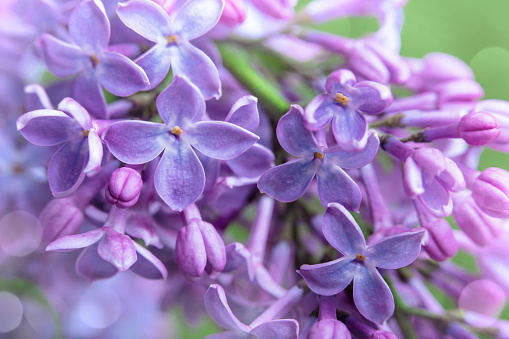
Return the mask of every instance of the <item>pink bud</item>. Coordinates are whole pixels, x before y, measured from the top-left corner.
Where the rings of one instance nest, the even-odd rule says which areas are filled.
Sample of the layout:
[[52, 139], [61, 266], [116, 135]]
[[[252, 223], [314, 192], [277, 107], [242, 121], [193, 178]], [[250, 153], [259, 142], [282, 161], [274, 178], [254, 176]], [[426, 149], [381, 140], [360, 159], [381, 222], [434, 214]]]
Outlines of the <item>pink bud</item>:
[[193, 281], [201, 277], [205, 269], [207, 261], [207, 256], [204, 241], [198, 225], [199, 221], [192, 221], [190, 224], [180, 229], [178, 233], [175, 250], [177, 263], [180, 270], [186, 279]]
[[444, 219], [436, 219], [435, 221], [428, 223], [422, 226], [428, 231], [428, 241], [423, 247], [432, 259], [438, 261], [443, 261], [455, 255], [457, 251], [458, 247], [456, 240], [455, 240], [453, 232], [448, 222]]
[[227, 0], [221, 17], [220, 22], [226, 25], [231, 27], [244, 22], [246, 15], [246, 5], [244, 0]]
[[483, 112], [474, 112], [466, 115], [461, 119], [458, 128], [459, 135], [469, 144], [478, 146], [488, 144], [494, 141], [500, 134], [500, 123], [492, 114]]
[[132, 168], [127, 167], [123, 167], [114, 171], [111, 176], [107, 186], [106, 187], [106, 198], [108, 202], [115, 205], [120, 208], [128, 208], [134, 205], [138, 200], [141, 190], [143, 182], [140, 174]]
[[51, 242], [62, 236], [76, 234], [84, 220], [83, 212], [76, 206], [71, 198], [63, 198], [59, 199], [53, 199], [47, 204], [40, 215], [40, 219], [43, 229], [43, 233], [42, 237], [44, 242]]
[[307, 338], [310, 339], [350, 339], [351, 337], [350, 333], [345, 324], [337, 320], [333, 319], [324, 319], [315, 323], [311, 328]]
[[509, 217], [509, 172], [499, 168], [488, 168], [477, 177], [472, 188], [472, 197], [483, 212], [495, 218], [505, 218]]

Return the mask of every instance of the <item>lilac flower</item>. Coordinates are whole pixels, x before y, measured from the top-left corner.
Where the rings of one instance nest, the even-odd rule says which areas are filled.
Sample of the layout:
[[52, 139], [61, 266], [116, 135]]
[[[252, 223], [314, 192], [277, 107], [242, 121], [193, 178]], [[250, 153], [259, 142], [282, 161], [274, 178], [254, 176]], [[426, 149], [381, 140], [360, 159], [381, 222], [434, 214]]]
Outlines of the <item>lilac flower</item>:
[[220, 98], [221, 93], [221, 85], [217, 68], [208, 56], [189, 42], [202, 36], [215, 26], [219, 20], [224, 6], [224, 0], [204, 0], [180, 1], [180, 7], [173, 9], [172, 14], [168, 15], [158, 4], [147, 0], [132, 0], [118, 5], [117, 14], [124, 24], [147, 39], [156, 43], [151, 49], [137, 59], [136, 63], [144, 69], [151, 83], [144, 90], [152, 89], [162, 82], [171, 67], [174, 75], [186, 75], [192, 83], [198, 87], [206, 100], [212, 97]]
[[314, 177], [317, 176], [319, 197], [323, 207], [332, 202], [340, 203], [350, 210], [358, 210], [361, 200], [360, 190], [354, 181], [344, 172], [342, 168], [348, 169], [361, 167], [372, 161], [378, 149], [379, 141], [376, 133], [370, 133], [366, 140], [366, 146], [362, 151], [353, 153], [334, 148], [326, 149], [318, 146], [312, 133], [305, 128], [302, 107], [295, 105], [280, 120], [277, 127], [277, 136], [280, 143], [285, 150], [299, 159], [274, 167], [263, 174], [258, 183], [258, 187], [262, 193], [266, 193], [274, 199], [285, 202], [294, 201], [304, 194]]
[[419, 254], [424, 231], [402, 233], [388, 237], [371, 245], [367, 246], [362, 232], [350, 213], [341, 205], [334, 203], [328, 205], [322, 224], [324, 236], [332, 246], [345, 256], [330, 262], [314, 265], [303, 265], [298, 273], [301, 274], [312, 291], [321, 295], [333, 295], [343, 291], [354, 279], [354, 301], [360, 313], [369, 320], [379, 323], [384, 323], [392, 314], [394, 310], [394, 303], [391, 291], [376, 268], [395, 269], [406, 266], [413, 262]]
[[133, 206], [138, 201], [143, 183], [140, 173], [141, 169], [137, 170], [131, 167], [125, 166], [114, 171], [111, 176], [105, 191], [108, 202], [115, 205], [120, 208], [128, 208]]
[[472, 190], [472, 197], [483, 212], [490, 216], [497, 218], [505, 218], [509, 217], [509, 172], [503, 169], [493, 167], [485, 170], [476, 178]]
[[21, 116], [17, 121], [17, 128], [24, 137], [33, 144], [41, 146], [50, 146], [63, 144], [56, 152], [51, 159], [48, 166], [48, 178], [50, 189], [55, 197], [62, 197], [70, 194], [78, 188], [86, 175], [90, 176], [96, 174], [100, 168], [103, 154], [102, 143], [98, 135], [97, 129], [86, 110], [77, 102], [71, 98], [65, 98], [58, 106], [58, 110], [41, 109], [29, 112]]
[[312, 130], [322, 130], [332, 119], [332, 130], [338, 144], [346, 151], [355, 151], [362, 150], [366, 145], [368, 139], [367, 126], [366, 120], [361, 113], [372, 114], [378, 114], [383, 112], [392, 102], [392, 95], [390, 89], [383, 85], [369, 81], [364, 81], [357, 83], [354, 75], [350, 70], [342, 69], [332, 73], [328, 78], [325, 86], [327, 93], [318, 95], [307, 105], [305, 114], [306, 122], [306, 126]]
[[221, 286], [213, 284], [209, 288], [206, 293], [204, 298], [205, 306], [209, 314], [214, 321], [223, 328], [229, 330], [226, 332], [207, 336], [206, 339], [244, 339], [255, 338], [262, 339], [267, 338], [298, 339], [299, 325], [297, 321], [293, 319], [272, 320], [278, 315], [282, 314], [293, 303], [299, 299], [302, 294], [302, 290], [298, 288], [291, 289], [285, 296], [280, 299], [248, 326], [239, 321], [235, 316], [228, 305], [225, 293]]
[[48, 69], [55, 75], [61, 77], [66, 77], [79, 74], [74, 83], [73, 97], [85, 107], [95, 117], [106, 118], [106, 102], [101, 86], [115, 95], [122, 96], [129, 96], [142, 89], [149, 83], [146, 75], [142, 68], [126, 57], [118, 53], [106, 51], [110, 37], [110, 25], [103, 6], [99, 0], [90, 0], [82, 3], [74, 10], [69, 20], [69, 32], [74, 43], [65, 42], [45, 33], [38, 43], [40, 53]]
[[195, 149], [207, 156], [223, 160], [231, 159], [243, 153], [257, 141], [258, 137], [252, 133], [230, 123], [215, 121], [198, 121], [205, 111], [205, 106], [203, 98], [199, 90], [184, 77], [176, 76], [170, 85], [157, 98], [156, 105], [163, 120], [164, 124], [141, 121], [122, 121], [112, 124], [106, 132], [103, 138], [112, 154], [123, 162], [130, 164], [142, 164], [150, 161], [164, 151], [155, 173], [155, 188], [161, 198], [174, 210], [182, 211], [185, 207], [196, 201], [203, 191], [205, 180], [204, 170], [194, 150]]

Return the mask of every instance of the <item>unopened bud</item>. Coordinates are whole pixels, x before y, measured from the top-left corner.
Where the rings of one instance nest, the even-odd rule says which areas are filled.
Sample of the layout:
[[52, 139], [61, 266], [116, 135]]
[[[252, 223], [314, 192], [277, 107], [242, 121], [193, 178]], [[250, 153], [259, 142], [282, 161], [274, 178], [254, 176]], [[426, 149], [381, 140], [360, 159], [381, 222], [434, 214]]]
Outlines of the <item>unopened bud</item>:
[[492, 114], [484, 112], [474, 112], [464, 116], [460, 121], [458, 128], [459, 135], [469, 144], [478, 146], [488, 144], [494, 141], [500, 135], [500, 123]]
[[491, 216], [497, 218], [505, 218], [509, 217], [509, 172], [499, 168], [488, 168], [477, 177], [472, 188], [472, 196], [475, 201], [482, 211]]
[[132, 168], [126, 167], [122, 167], [113, 172], [106, 188], [106, 198], [108, 202], [115, 205], [120, 208], [128, 208], [134, 205], [138, 200], [141, 190], [143, 182], [140, 174]]
[[40, 215], [40, 219], [43, 229], [43, 233], [42, 237], [43, 241], [48, 243], [53, 241], [62, 236], [76, 234], [84, 220], [83, 212], [77, 207], [71, 198], [62, 198], [60, 199], [53, 199], [47, 204]]
[[226, 25], [231, 27], [244, 22], [246, 15], [246, 7], [245, 0], [227, 0], [221, 17], [220, 22]]
[[315, 323], [311, 328], [307, 338], [310, 339], [350, 339], [351, 335], [346, 325], [339, 321], [334, 319], [324, 319]]
[[458, 247], [456, 240], [455, 240], [453, 232], [448, 222], [444, 219], [438, 219], [422, 226], [428, 231], [428, 241], [423, 247], [432, 259], [438, 261], [443, 261], [455, 255], [457, 251]]

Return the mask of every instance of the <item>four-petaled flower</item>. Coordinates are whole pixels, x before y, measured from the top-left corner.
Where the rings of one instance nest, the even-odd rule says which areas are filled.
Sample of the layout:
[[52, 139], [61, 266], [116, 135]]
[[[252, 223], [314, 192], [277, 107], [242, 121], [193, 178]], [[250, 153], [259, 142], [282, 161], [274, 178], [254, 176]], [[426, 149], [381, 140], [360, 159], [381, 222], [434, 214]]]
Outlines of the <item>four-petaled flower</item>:
[[388, 286], [376, 268], [389, 269], [397, 269], [408, 265], [416, 259], [420, 252], [421, 244], [425, 231], [423, 230], [401, 233], [387, 237], [368, 246], [360, 228], [351, 215], [343, 206], [333, 203], [328, 206], [323, 218], [322, 229], [324, 235], [328, 242], [345, 256], [333, 261], [314, 265], [303, 265], [298, 273], [302, 276], [312, 291], [320, 295], [335, 295], [342, 291], [353, 281], [353, 296], [355, 304], [361, 314], [369, 320], [382, 324], [394, 313], [394, 302], [392, 294]]

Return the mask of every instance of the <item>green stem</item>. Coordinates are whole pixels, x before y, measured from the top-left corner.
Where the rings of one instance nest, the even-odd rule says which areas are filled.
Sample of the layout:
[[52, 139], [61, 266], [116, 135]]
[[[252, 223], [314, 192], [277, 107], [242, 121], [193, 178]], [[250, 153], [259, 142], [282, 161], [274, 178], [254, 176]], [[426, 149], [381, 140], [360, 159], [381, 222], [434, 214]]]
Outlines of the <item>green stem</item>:
[[266, 112], [274, 121], [278, 121], [280, 117], [288, 111], [290, 107], [290, 103], [280, 94], [279, 89], [265, 79], [250, 63], [248, 59], [247, 53], [234, 48], [228, 44], [218, 43], [218, 47], [221, 53], [224, 65], [242, 85], [248, 91], [259, 99], [259, 103]]

